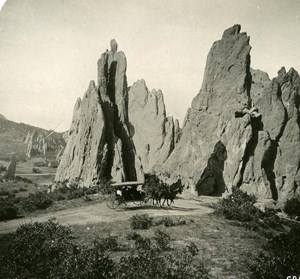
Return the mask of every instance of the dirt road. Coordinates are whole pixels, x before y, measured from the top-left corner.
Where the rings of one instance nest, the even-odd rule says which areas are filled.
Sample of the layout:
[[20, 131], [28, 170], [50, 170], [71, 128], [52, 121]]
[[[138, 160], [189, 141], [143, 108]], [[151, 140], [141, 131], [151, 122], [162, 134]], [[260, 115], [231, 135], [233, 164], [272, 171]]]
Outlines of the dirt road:
[[37, 216], [33, 218], [26, 218], [16, 219], [4, 222], [0, 222], [0, 234], [10, 232], [16, 230], [18, 226], [31, 222], [38, 221], [45, 221], [50, 218], [54, 217], [61, 223], [69, 225], [78, 224], [80, 225], [92, 223], [106, 222], [110, 222], [118, 220], [126, 220], [135, 214], [142, 214], [146, 213], [152, 216], [171, 216], [178, 215], [176, 216], [191, 215], [198, 215], [211, 213], [214, 210], [201, 204], [204, 204], [200, 201], [184, 199], [179, 199], [175, 201], [175, 205], [171, 208], [167, 207], [151, 206], [137, 206], [130, 202], [125, 209], [118, 211], [113, 210], [108, 208], [105, 202], [81, 207], [73, 208]]

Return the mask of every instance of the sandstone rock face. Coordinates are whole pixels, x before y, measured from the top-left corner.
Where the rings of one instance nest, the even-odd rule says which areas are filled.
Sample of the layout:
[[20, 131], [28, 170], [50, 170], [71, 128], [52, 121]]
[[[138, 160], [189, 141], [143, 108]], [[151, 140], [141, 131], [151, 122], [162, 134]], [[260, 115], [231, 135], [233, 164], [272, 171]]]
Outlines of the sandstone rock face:
[[[105, 142], [105, 130], [104, 115], [101, 107], [97, 89], [94, 82], [90, 82], [89, 87], [82, 100], [78, 99], [75, 105], [73, 115], [73, 119], [69, 133], [67, 144], [62, 158], [56, 173], [55, 181], [64, 181], [77, 182], [82, 186], [92, 185], [104, 174], [105, 164], [106, 143]], [[105, 163], [101, 163], [103, 159]]]
[[[188, 183], [192, 180], [194, 185], [197, 185], [197, 190], [200, 194], [205, 188], [205, 192], [216, 193], [225, 186], [220, 181], [224, 181], [226, 185], [236, 184], [240, 182], [244, 154], [246, 146], [252, 135], [252, 130], [250, 116], [246, 115], [240, 118], [236, 118], [234, 112], [240, 110], [250, 105], [250, 101], [249, 92], [251, 83], [250, 64], [250, 52], [249, 37], [244, 33], [240, 33], [240, 26], [236, 25], [225, 31], [221, 40], [214, 43], [208, 55], [202, 87], [198, 95], [193, 99], [191, 108], [189, 109], [184, 122], [181, 139], [164, 165], [164, 169], [175, 179], [178, 174], [181, 175], [183, 182]], [[214, 152], [214, 148], [219, 141], [224, 147], [222, 157], [226, 157], [222, 171], [213, 172], [218, 176], [209, 181], [201, 179], [204, 170], [207, 165], [209, 159]], [[215, 185], [210, 181], [215, 180]], [[210, 186], [206, 185], [208, 182]]]
[[161, 166], [167, 159], [173, 150], [175, 145], [179, 141], [180, 135], [179, 120], [174, 121], [172, 117], [166, 117], [166, 110], [162, 92], [160, 90], [156, 91], [156, 90], [149, 91], [144, 80], [139, 80], [132, 85], [129, 91], [128, 109], [130, 128], [130, 133], [136, 149], [136, 153], [140, 156], [144, 171], [149, 172], [155, 169], [159, 169]]
[[66, 147], [56, 174], [55, 181], [66, 182], [78, 182], [80, 186], [90, 187], [103, 179], [112, 179], [117, 182], [138, 180], [143, 182], [143, 169], [138, 155], [136, 154], [135, 147], [129, 132], [128, 111], [128, 97], [126, 71], [127, 62], [124, 53], [117, 50], [117, 43], [113, 39], [111, 42], [111, 50], [102, 54], [98, 62], [98, 87], [96, 87], [94, 82], [91, 82], [89, 88], [82, 100], [78, 100], [75, 106], [73, 114], [73, 119], [69, 133]]
[[179, 174], [185, 183], [195, 187], [198, 194], [218, 195], [234, 186], [240, 187], [245, 191], [256, 194], [260, 198], [267, 199], [271, 198], [283, 200], [287, 198], [300, 196], [300, 130], [299, 106], [300, 94], [300, 79], [298, 73], [292, 68], [287, 74], [284, 68], [279, 71], [277, 78], [270, 80], [267, 74], [261, 71], [250, 69], [250, 54], [249, 37], [244, 33], [240, 33], [240, 26], [236, 25], [224, 32], [222, 39], [214, 43], [208, 55], [203, 84], [199, 93], [194, 99], [186, 115], [182, 131], [181, 140], [165, 163], [162, 169], [169, 173], [173, 181]]
[[24, 139], [23, 141], [26, 146], [27, 144], [27, 150], [26, 155], [29, 159], [33, 157], [35, 157], [41, 155], [46, 158], [49, 154], [49, 157], [56, 157], [59, 152], [64, 148], [64, 144], [60, 138], [59, 139], [43, 134], [38, 133], [36, 130], [32, 130], [34, 131], [28, 131], [27, 135]]
[[10, 160], [9, 164], [7, 168], [7, 172], [4, 174], [4, 178], [9, 179], [14, 177], [15, 176], [16, 166], [16, 154], [12, 154], [10, 158]]

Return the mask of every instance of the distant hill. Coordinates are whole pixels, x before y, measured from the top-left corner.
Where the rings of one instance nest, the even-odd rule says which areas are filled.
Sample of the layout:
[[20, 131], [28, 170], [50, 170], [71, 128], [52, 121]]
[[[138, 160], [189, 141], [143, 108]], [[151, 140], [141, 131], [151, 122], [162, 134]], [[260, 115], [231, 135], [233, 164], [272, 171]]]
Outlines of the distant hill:
[[52, 131], [22, 123], [18, 123], [8, 120], [2, 115], [0, 113], [0, 160], [8, 160], [10, 155], [7, 154], [11, 152], [16, 152], [18, 160], [20, 160], [31, 157], [41, 157], [46, 158], [51, 160], [55, 160], [57, 155], [65, 146], [65, 141], [63, 137], [63, 133], [54, 132], [49, 136], [48, 136]]

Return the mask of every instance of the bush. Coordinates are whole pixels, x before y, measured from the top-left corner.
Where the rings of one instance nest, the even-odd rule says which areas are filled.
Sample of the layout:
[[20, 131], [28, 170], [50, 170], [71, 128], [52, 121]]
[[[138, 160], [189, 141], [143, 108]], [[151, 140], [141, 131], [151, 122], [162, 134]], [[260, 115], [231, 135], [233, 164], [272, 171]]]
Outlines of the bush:
[[155, 232], [155, 236], [154, 238], [156, 242], [157, 248], [160, 250], [167, 250], [169, 247], [170, 243], [170, 239], [171, 239], [170, 235], [165, 232], [164, 232], [160, 230], [156, 230]]
[[278, 236], [273, 237], [264, 248], [265, 248], [266, 252], [261, 252], [255, 259], [254, 263], [251, 263], [249, 266], [251, 273], [252, 278], [271, 279], [284, 278], [288, 278], [288, 275], [299, 274], [300, 266], [300, 227], [296, 228], [292, 228], [289, 233], [284, 233]]
[[116, 236], [109, 236], [107, 237], [98, 239], [94, 241], [94, 244], [96, 248], [103, 252], [106, 251], [117, 251], [119, 247], [118, 243], [117, 238]]
[[131, 224], [132, 229], [149, 229], [153, 224], [153, 218], [151, 217], [147, 214], [138, 214], [134, 215], [130, 218]]
[[8, 248], [8, 252], [4, 257], [0, 258], [0, 278], [93, 278], [112, 278], [114, 267], [113, 261], [102, 253], [97, 247], [88, 248], [84, 246], [78, 246], [71, 242], [71, 232], [69, 228], [61, 225], [53, 220], [50, 220], [44, 223], [33, 223], [21, 226], [12, 236], [12, 240]]
[[222, 216], [227, 219], [231, 220], [235, 220], [241, 222], [243, 226], [249, 229], [253, 230], [257, 230], [261, 228], [265, 228], [282, 229], [280, 218], [276, 215], [276, 211], [268, 208], [264, 213], [254, 206], [256, 200], [255, 196], [248, 194], [242, 191], [237, 188], [232, 188], [232, 194], [220, 200], [217, 207], [215, 211], [216, 214]]
[[288, 200], [287, 200], [284, 207], [284, 212], [290, 216], [292, 217], [299, 216], [300, 216], [300, 200], [296, 199], [298, 198], [293, 198]]
[[49, 195], [45, 193], [39, 192], [34, 193], [36, 194], [28, 194], [30, 195], [26, 198], [22, 200], [22, 207], [25, 212], [31, 212], [35, 210], [41, 209], [45, 209], [49, 207], [53, 204], [53, 201]]
[[70, 200], [83, 197], [85, 194], [84, 190], [81, 188], [77, 188], [79, 189], [71, 189], [69, 194], [67, 195], [67, 199]]
[[116, 269], [117, 278], [151, 278], [155, 279], [166, 278], [174, 279], [197, 278], [205, 279], [209, 278], [208, 270], [203, 267], [203, 265], [196, 266], [192, 264], [193, 258], [192, 254], [186, 249], [182, 251], [177, 251], [171, 254], [163, 254], [162, 256], [158, 250], [150, 249], [139, 250], [121, 258], [120, 262], [117, 266]]
[[5, 190], [1, 190], [0, 192], [0, 196], [9, 196], [10, 194], [10, 192]]
[[[155, 245], [147, 245], [152, 243], [152, 239], [143, 237], [134, 232], [130, 235], [139, 241], [144, 240], [144, 244], [137, 249], [131, 251], [114, 262], [109, 256], [104, 254], [103, 246], [99, 245], [99, 241], [94, 243], [93, 247], [79, 246], [72, 242], [71, 230], [67, 227], [61, 225], [53, 220], [42, 223], [34, 223], [23, 225], [14, 233], [10, 235], [11, 240], [6, 254], [0, 257], [0, 278], [5, 278], [9, 279], [18, 278], [75, 278], [84, 279], [89, 278], [93, 279], [100, 278], [149, 278], [153, 279], [168, 278], [172, 279], [199, 278], [208, 279], [208, 270], [204, 268], [202, 264], [194, 265], [193, 261], [195, 254], [195, 248], [192, 249], [188, 247], [183, 250], [162, 253]], [[103, 241], [107, 249], [106, 243], [110, 247], [115, 245], [115, 237], [110, 237]], [[155, 237], [162, 236], [161, 231]]]
[[0, 201], [0, 221], [2, 221], [16, 218], [18, 214], [18, 209], [11, 200], [1, 198]]
[[231, 194], [225, 198], [221, 199], [219, 203], [219, 207], [216, 210], [216, 214], [220, 215], [227, 219], [233, 220], [237, 220], [243, 222], [252, 221], [255, 215], [257, 215], [259, 211], [254, 205], [256, 201], [255, 197], [244, 192], [234, 187]]
[[32, 168], [32, 172], [35, 173], [40, 173], [41, 172], [39, 168]]

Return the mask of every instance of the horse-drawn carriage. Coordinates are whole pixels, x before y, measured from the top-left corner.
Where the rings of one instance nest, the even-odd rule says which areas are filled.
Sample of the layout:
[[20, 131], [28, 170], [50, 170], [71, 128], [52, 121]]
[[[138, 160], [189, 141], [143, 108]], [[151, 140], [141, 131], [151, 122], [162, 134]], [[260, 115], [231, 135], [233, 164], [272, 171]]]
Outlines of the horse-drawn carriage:
[[152, 197], [145, 192], [142, 187], [144, 183], [142, 182], [134, 181], [128, 182], [114, 183], [110, 185], [113, 187], [112, 191], [111, 196], [107, 199], [106, 204], [110, 209], [118, 209], [123, 208], [127, 206], [127, 203], [131, 202], [135, 204], [136, 205], [141, 205], [151, 203], [152, 199]]
[[111, 184], [112, 188], [112, 192], [110, 197], [106, 202], [107, 206], [112, 209], [118, 209], [126, 207], [127, 203], [131, 202], [135, 204], [140, 206], [144, 204], [153, 205], [158, 205], [163, 206], [167, 201], [167, 205], [170, 206], [173, 204], [177, 194], [182, 193], [183, 187], [180, 179], [176, 182], [169, 186], [163, 183], [159, 183], [157, 179], [152, 183], [148, 181], [147, 185], [148, 187], [144, 189], [145, 184], [143, 182], [133, 181], [126, 182], [116, 183]]

